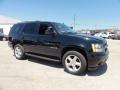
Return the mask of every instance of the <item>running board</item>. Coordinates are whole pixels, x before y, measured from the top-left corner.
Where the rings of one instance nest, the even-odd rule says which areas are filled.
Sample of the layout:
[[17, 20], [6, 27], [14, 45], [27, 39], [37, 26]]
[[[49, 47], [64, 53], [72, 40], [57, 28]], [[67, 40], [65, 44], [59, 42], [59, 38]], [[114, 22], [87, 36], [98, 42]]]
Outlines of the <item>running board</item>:
[[27, 53], [25, 55], [38, 58], [50, 61], [59, 62], [61, 61], [57, 59], [53, 59], [46, 57], [40, 56]]

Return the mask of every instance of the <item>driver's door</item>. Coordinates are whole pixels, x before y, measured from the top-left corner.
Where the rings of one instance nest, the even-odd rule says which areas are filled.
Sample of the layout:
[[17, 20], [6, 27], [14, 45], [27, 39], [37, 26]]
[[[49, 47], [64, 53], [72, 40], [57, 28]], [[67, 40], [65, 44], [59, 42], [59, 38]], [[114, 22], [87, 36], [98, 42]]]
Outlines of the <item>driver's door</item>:
[[59, 40], [59, 36], [57, 35], [52, 35], [52, 33], [48, 33], [48, 31], [46, 35], [47, 26], [48, 27], [52, 27], [53, 30], [55, 30], [55, 29], [51, 24], [47, 23], [41, 23], [39, 28], [39, 32], [37, 36], [37, 54], [40, 54], [44, 56], [59, 56], [60, 50], [59, 52], [59, 47], [60, 43]]

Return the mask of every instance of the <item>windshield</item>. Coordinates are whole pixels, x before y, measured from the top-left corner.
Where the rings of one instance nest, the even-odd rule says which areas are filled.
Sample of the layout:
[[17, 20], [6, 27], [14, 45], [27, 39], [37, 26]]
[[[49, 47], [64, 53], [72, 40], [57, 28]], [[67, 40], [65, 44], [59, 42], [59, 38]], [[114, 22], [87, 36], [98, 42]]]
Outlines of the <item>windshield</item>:
[[73, 33], [71, 34], [76, 33], [78, 33], [69, 27], [63, 24], [57, 23], [55, 23], [55, 25], [57, 29], [57, 31], [61, 34], [68, 34]]

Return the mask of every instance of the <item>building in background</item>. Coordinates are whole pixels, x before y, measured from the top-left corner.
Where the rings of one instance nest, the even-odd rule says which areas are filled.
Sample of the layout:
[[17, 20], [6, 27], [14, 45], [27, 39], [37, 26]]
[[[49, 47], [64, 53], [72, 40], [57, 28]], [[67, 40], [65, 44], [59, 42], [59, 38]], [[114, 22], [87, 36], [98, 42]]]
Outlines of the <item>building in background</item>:
[[0, 33], [1, 33], [5, 36], [7, 36], [8, 35], [11, 28], [15, 23], [21, 22], [21, 21], [16, 19], [4, 16], [0, 15]]

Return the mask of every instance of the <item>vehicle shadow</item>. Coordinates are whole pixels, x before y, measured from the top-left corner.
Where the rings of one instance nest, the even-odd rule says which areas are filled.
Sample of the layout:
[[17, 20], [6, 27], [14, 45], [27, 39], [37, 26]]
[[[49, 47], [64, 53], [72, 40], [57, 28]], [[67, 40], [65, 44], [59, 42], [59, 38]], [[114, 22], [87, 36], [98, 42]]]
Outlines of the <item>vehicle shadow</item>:
[[[40, 64], [45, 65], [52, 67], [59, 68], [63, 68], [62, 63], [60, 62], [54, 62], [41, 59], [30, 57], [28, 57], [28, 61]], [[106, 73], [107, 69], [107, 64], [105, 64], [101, 66], [96, 70], [95, 70], [91, 71], [93, 70], [87, 71], [81, 75], [79, 76], [87, 76], [85, 75], [92, 76], [100, 76]]]
[[108, 68], [107, 64], [105, 64], [101, 66], [96, 70], [91, 71], [87, 71], [86, 75], [87, 74], [89, 76], [100, 76], [106, 73], [106, 72]]

